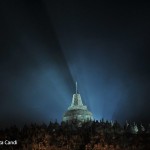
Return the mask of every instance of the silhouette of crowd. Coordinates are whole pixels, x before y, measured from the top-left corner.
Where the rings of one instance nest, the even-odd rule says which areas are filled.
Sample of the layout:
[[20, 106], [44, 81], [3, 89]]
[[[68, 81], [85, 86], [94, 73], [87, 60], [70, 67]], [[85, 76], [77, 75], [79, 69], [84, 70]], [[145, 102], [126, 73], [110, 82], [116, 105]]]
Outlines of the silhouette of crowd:
[[18, 128], [17, 126], [13, 126], [9, 128], [3, 129], [0, 130], [0, 139], [1, 141], [5, 139], [10, 140], [17, 140], [17, 145], [0, 145], [0, 149], [15, 150], [146, 150], [150, 149], [150, 125], [145, 125], [147, 126], [141, 125], [143, 124], [138, 125], [134, 123], [130, 125], [127, 121], [123, 128], [119, 123], [115, 122], [110, 122], [102, 120], [98, 121], [87, 122], [80, 124], [75, 121], [71, 123], [67, 123], [61, 122], [60, 124], [56, 122], [50, 122], [48, 126], [45, 124], [39, 125], [35, 123], [30, 125], [26, 125], [22, 128]]

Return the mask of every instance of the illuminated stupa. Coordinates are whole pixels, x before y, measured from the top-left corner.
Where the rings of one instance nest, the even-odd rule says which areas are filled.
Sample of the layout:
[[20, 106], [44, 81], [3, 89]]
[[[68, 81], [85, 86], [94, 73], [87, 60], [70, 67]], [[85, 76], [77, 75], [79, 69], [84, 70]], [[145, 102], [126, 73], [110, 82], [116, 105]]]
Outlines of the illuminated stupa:
[[63, 121], [66, 122], [71, 122], [75, 121], [83, 123], [82, 122], [92, 121], [93, 120], [93, 116], [91, 112], [89, 110], [88, 112], [87, 106], [83, 105], [82, 100], [80, 95], [77, 91], [77, 81], [76, 83], [76, 92], [77, 93], [73, 94], [71, 106], [69, 106], [67, 111], [64, 113], [63, 117]]

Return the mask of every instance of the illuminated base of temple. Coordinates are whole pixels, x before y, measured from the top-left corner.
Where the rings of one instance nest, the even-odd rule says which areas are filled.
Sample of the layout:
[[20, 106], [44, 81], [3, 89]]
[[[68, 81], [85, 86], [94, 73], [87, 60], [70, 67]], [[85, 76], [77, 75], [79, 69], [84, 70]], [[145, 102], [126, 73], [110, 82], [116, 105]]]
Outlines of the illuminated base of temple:
[[83, 122], [92, 121], [93, 119], [92, 113], [87, 110], [79, 109], [75, 109], [73, 110], [69, 110], [66, 112], [65, 113], [63, 117], [63, 121], [66, 122], [71, 122], [75, 120], [80, 121], [78, 122]]

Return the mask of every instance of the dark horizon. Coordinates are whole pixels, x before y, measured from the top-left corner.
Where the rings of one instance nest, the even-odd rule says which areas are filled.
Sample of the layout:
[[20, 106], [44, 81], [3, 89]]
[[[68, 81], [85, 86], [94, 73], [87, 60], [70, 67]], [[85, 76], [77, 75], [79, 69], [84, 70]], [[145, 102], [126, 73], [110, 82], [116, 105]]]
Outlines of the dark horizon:
[[75, 82], [78, 82], [79, 91], [84, 103], [93, 114], [94, 118], [98, 120], [102, 119], [115, 120], [122, 123], [128, 120], [132, 122], [137, 122], [150, 123], [150, 96], [149, 92], [150, 86], [150, 64], [149, 53], [150, 45], [149, 41], [150, 37], [150, 7], [149, 3], [118, 3], [94, 2], [88, 1], [84, 2], [72, 1], [64, 2], [56, 0], [56, 1], [41, 0], [33, 1], [11, 1], [2, 1], [0, 5], [1, 7], [0, 50], [0, 114], [1, 126], [9, 126], [12, 124], [23, 124], [33, 122], [42, 122], [49, 123], [50, 120], [54, 121], [56, 119], [60, 122], [63, 114], [71, 103], [73, 93], [75, 92]]

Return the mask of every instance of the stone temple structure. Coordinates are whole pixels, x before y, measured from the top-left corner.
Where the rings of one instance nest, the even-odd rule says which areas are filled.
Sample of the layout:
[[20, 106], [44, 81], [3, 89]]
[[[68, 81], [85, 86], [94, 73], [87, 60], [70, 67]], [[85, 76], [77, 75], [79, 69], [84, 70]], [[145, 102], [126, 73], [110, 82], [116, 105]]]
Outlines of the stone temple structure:
[[93, 116], [91, 112], [89, 110], [88, 112], [87, 106], [83, 105], [82, 100], [80, 95], [77, 91], [78, 91], [77, 88], [77, 83], [76, 81], [76, 92], [77, 93], [73, 94], [71, 106], [69, 106], [67, 111], [65, 112], [63, 116], [63, 120], [61, 121], [67, 122], [71, 122], [76, 121], [80, 123], [84, 122], [91, 121], [93, 120]]

